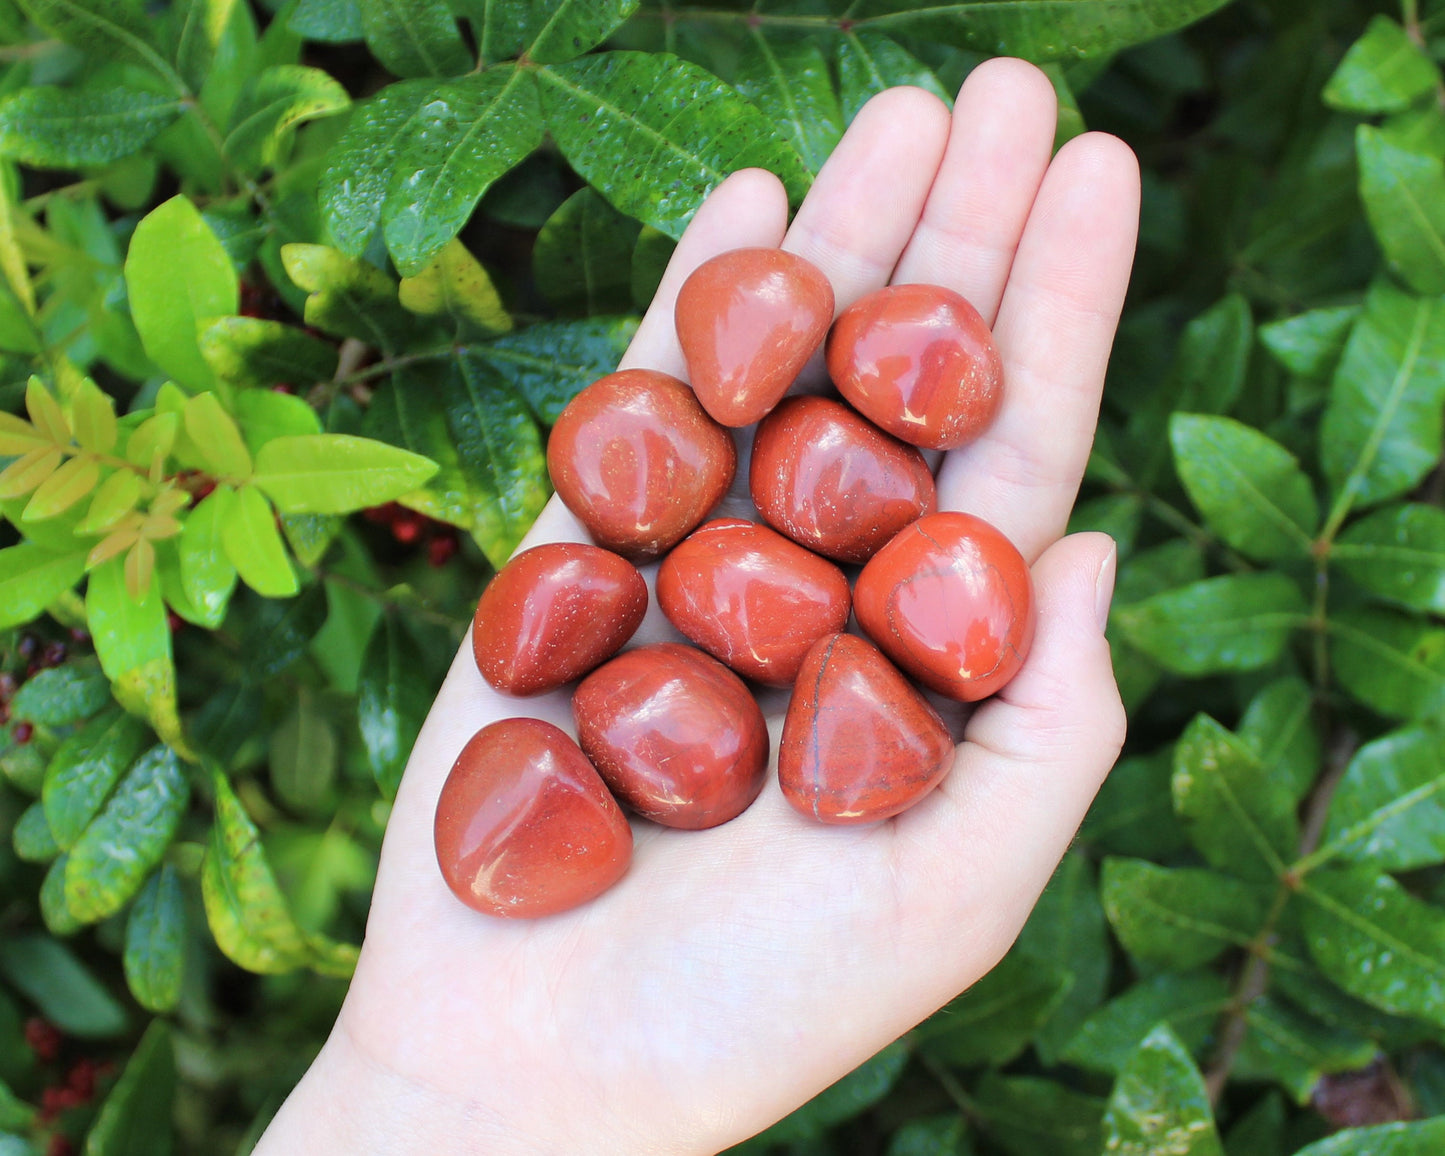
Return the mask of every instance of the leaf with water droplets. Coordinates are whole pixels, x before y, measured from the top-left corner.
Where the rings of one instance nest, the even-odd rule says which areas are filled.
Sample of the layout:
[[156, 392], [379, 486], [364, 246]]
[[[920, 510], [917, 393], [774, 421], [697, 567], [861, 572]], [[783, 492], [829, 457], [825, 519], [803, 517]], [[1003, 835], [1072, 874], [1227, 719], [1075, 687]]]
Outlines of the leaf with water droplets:
[[1191, 1056], [1170, 1029], [1163, 1024], [1152, 1031], [1126, 1063], [1113, 1089], [1104, 1118], [1105, 1152], [1117, 1156], [1224, 1156], [1204, 1082]]
[[1362, 588], [1377, 597], [1411, 608], [1445, 616], [1445, 511], [1431, 505], [1412, 503], [1380, 509], [1350, 526], [1334, 543], [1329, 559]]
[[445, 0], [360, 0], [361, 24], [368, 48], [388, 70], [400, 77], [454, 76], [465, 72], [474, 64]]
[[1409, 870], [1445, 861], [1445, 767], [1441, 761], [1440, 735], [1424, 728], [1411, 728], [1391, 733], [1359, 748], [1332, 796], [1319, 851], [1311, 858], [1319, 862], [1336, 855], [1386, 871]]
[[1445, 1118], [1438, 1117], [1418, 1122], [1385, 1124], [1380, 1126], [1346, 1129], [1298, 1151], [1294, 1156], [1435, 1156], [1445, 1148]]
[[850, 30], [839, 36], [835, 51], [835, 63], [839, 78], [839, 93], [844, 121], [850, 123], [869, 99], [891, 87], [905, 85], [925, 89], [948, 104], [949, 97], [930, 68], [890, 37], [879, 32]]
[[844, 128], [843, 115], [826, 60], [818, 44], [812, 38], [784, 38], [759, 27], [749, 27], [749, 39], [743, 44], [734, 81], [735, 87], [768, 115], [798, 152], [811, 172], [816, 173], [837, 145]]
[[1214, 872], [1191, 868], [1166, 868], [1142, 860], [1107, 858], [1101, 869], [1101, 900], [1117, 937], [1128, 952], [1147, 962], [1180, 969], [1202, 965], [1229, 947], [1247, 945], [1264, 923], [1270, 890]]
[[46, 86], [22, 89], [0, 101], [0, 155], [40, 168], [76, 168], [87, 165], [106, 165], [140, 150], [180, 117], [185, 108], [179, 98], [116, 85], [100, 90], [80, 90]]

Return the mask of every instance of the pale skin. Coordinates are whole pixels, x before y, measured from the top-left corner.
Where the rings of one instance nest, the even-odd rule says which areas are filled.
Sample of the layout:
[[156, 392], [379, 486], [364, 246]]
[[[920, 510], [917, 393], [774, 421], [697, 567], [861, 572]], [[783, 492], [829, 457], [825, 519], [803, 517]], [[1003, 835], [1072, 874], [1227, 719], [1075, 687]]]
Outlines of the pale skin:
[[[255, 1151], [262, 1156], [296, 1153], [709, 1155], [757, 1133], [866, 1059], [984, 975], [1011, 945], [1123, 743], [1124, 720], [1101, 627], [1113, 588], [1115, 553], [1106, 535], [1063, 535], [1093, 438], [1103, 379], [1133, 256], [1139, 201], [1137, 162], [1125, 144], [1098, 133], [1075, 138], [1051, 158], [1057, 104], [1049, 81], [1031, 65], [1001, 58], [978, 67], [963, 86], [953, 112], [921, 89], [889, 89], [861, 111], [791, 223], [780, 183], [761, 170], [738, 172], [720, 185], [692, 221], [622, 365], [686, 375], [671, 321], [676, 291], [693, 267], [728, 248], [780, 245], [811, 260], [831, 278], [839, 308], [887, 282], [934, 282], [962, 292], [992, 326], [1006, 366], [1003, 409], [982, 440], [947, 455], [938, 470], [940, 508], [975, 512], [1005, 531], [1032, 564], [1038, 607], [1037, 639], [1020, 675], [969, 718], [951, 776], [916, 808], [884, 823], [843, 829], [809, 823], [787, 805], [774, 779], [744, 816], [707, 832], [679, 832], [635, 822], [635, 860], [621, 884], [581, 909], [535, 922], [498, 920], [467, 909], [444, 887], [431, 844], [436, 797], [459, 749], [484, 724], [520, 713], [571, 726], [566, 693], [518, 701], [489, 690], [463, 646], [417, 742], [389, 824], [360, 965], [332, 1036]], [[554, 498], [523, 546], [586, 538], [578, 522]], [[654, 607], [638, 640], [671, 636]], [[775, 747], [782, 702], [766, 700]]]

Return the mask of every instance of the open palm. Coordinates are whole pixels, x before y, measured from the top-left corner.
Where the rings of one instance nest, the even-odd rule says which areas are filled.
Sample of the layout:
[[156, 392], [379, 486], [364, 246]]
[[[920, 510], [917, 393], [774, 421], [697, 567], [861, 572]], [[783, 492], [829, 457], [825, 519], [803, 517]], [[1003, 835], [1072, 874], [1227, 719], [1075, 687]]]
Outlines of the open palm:
[[[946, 456], [938, 470], [939, 507], [977, 513], [1003, 530], [1033, 564], [1040, 620], [1033, 650], [1017, 680], [971, 715], [953, 772], [931, 796], [899, 818], [863, 828], [821, 827], [798, 816], [772, 781], [745, 815], [710, 831], [683, 832], [637, 823], [634, 862], [620, 885], [578, 910], [535, 922], [489, 919], [462, 906], [444, 886], [431, 845], [436, 797], [458, 751], [479, 727], [521, 713], [571, 727], [566, 693], [517, 701], [489, 689], [462, 647], [415, 748], [388, 829], [361, 963], [332, 1038], [257, 1150], [262, 1153], [714, 1153], [770, 1124], [916, 1023], [985, 973], [1006, 951], [1071, 838], [1122, 740], [1123, 720], [1100, 622], [1112, 587], [1112, 545], [1103, 535], [1062, 536], [1091, 444], [1105, 366], [1132, 259], [1138, 200], [1137, 168], [1126, 146], [1096, 133], [1071, 141], [1050, 161], [1056, 102], [1047, 78], [1027, 64], [999, 59], [976, 69], [952, 112], [920, 89], [883, 92], [857, 116], [790, 226], [784, 190], [770, 174], [748, 170], [725, 180], [696, 215], [622, 364], [687, 376], [672, 326], [673, 299], [689, 271], [732, 247], [780, 245], [806, 257], [831, 277], [839, 309], [888, 282], [936, 282], [962, 292], [992, 325], [1006, 366], [1000, 416], [981, 441]], [[580, 524], [554, 499], [524, 544], [586, 539]], [[654, 607], [635, 642], [676, 637]], [[764, 698], [775, 748], [784, 698]]]

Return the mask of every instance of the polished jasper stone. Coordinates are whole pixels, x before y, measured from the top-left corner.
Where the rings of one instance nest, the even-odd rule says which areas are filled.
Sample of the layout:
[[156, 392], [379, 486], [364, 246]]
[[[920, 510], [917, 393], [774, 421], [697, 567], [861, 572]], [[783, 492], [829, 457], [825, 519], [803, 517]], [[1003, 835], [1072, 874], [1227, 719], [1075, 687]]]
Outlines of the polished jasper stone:
[[726, 252], [700, 265], [683, 284], [674, 307], [676, 328], [693, 389], [708, 412], [725, 426], [738, 427], [756, 422], [775, 406], [824, 339], [833, 319], [834, 295], [827, 277], [807, 260], [782, 250], [758, 248]]
[[481, 596], [473, 623], [472, 642], [477, 667], [492, 686], [513, 695], [531, 695], [552, 689], [583, 675], [617, 652], [635, 632], [648, 606], [647, 587], [635, 566], [617, 555], [592, 545], [553, 542], [518, 553], [490, 582]]
[[836, 634], [816, 642], [803, 662], [786, 716], [779, 752], [779, 779], [785, 796], [798, 811], [827, 824], [871, 823], [898, 814], [918, 802], [946, 776], [955, 758], [955, 746], [945, 724], [925, 699], [873, 645], [852, 635]]
[[960, 295], [941, 286], [906, 284], [881, 289], [858, 300], [841, 313], [827, 341], [827, 364], [831, 378], [846, 400], [883, 430], [911, 444], [934, 449], [954, 449], [977, 438], [992, 421], [1000, 402], [1003, 384], [1002, 362], [986, 325], [975, 309]]
[[701, 526], [662, 561], [657, 580], [657, 600], [665, 615], [685, 636], [742, 675], [771, 685], [790, 686], [807, 651], [818, 638], [845, 628], [851, 602], [846, 578], [839, 568], [765, 526], [739, 519], [716, 519]]
[[571, 702], [580, 745], [616, 797], [643, 817], [670, 827], [697, 829], [715, 826], [736, 817], [752, 803], [764, 784], [770, 744], [762, 712], [743, 680], [716, 660], [694, 648], [673, 642], [625, 652], [593, 672], [578, 687]]
[[1031, 645], [1035, 623], [1033, 588], [1028, 566], [1012, 543], [986, 521], [964, 513], [938, 513], [924, 518], [905, 529], [866, 565], [855, 583], [855, 609], [859, 625], [899, 667], [936, 692], [961, 701], [975, 701], [999, 691], [1019, 670]]
[[573, 741], [557, 727], [535, 719], [513, 718], [492, 724], [478, 732], [462, 750], [441, 791], [435, 816], [434, 837], [438, 863], [447, 885], [463, 903], [488, 915], [533, 919], [567, 910], [598, 896], [624, 875], [631, 860], [632, 835], [625, 817], [593, 767]]
[[750, 466], [750, 486], [754, 503], [767, 523], [808, 548], [841, 562], [864, 563], [906, 525], [936, 508], [935, 481], [919, 451], [887, 435], [846, 406], [829, 398], [807, 396], [786, 399], [760, 423], [753, 445]]
[[736, 471], [736, 452], [731, 435], [708, 416], [687, 384], [659, 371], [635, 369], [612, 373], [585, 388], [562, 412], [548, 439], [548, 466], [553, 485], [564, 502], [587, 527], [596, 543], [634, 560], [650, 559], [664, 552], [697, 526], [727, 492]]

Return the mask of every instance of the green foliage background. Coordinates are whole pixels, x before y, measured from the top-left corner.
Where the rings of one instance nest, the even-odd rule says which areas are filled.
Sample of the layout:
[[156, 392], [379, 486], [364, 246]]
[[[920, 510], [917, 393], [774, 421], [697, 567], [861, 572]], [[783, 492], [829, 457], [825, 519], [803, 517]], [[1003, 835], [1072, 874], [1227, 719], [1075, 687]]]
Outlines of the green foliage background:
[[1140, 257], [1076, 527], [1109, 530], [1122, 552], [1111, 639], [1132, 726], [1129, 748], [1013, 952], [953, 1005], [741, 1151], [828, 1154], [1420, 1156], [1445, 1150], [1445, 472], [1441, 466], [1445, 366], [1445, 2], [1326, 0], [786, 0], [679, 5], [631, 0], [218, 0], [0, 0], [0, 1010], [0, 1154], [246, 1153], [330, 1027], [355, 956], [390, 796], [479, 589], [547, 500], [544, 431], [574, 392], [615, 365], [691, 211], [727, 171], [759, 164], [781, 175], [795, 202], [867, 97], [900, 82], [948, 95], [985, 54], [1020, 54], [1045, 64], [1062, 97], [1061, 141], [1087, 127], [1117, 131], [1141, 153], [1146, 183]]

